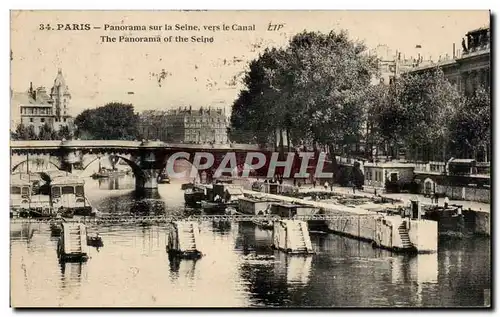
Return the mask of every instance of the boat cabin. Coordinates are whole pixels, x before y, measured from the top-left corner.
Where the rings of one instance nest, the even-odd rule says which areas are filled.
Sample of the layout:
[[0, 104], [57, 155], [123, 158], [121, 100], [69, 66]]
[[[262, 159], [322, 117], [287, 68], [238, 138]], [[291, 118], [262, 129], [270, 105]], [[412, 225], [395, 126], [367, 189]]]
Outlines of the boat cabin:
[[242, 189], [237, 187], [228, 187], [225, 192], [224, 195], [224, 200], [225, 202], [229, 202], [238, 201], [239, 198], [244, 197], [244, 194]]
[[477, 174], [476, 161], [473, 159], [453, 159], [448, 162], [448, 166], [449, 174], [452, 175], [466, 175]]
[[71, 209], [76, 208], [85, 208], [90, 207], [85, 197], [84, 188], [84, 180], [78, 178], [70, 177], [58, 177], [51, 181], [51, 188], [50, 197], [52, 206], [54, 209], [67, 208]]
[[266, 213], [270, 207], [274, 203], [278, 203], [278, 200], [269, 199], [265, 198], [247, 197], [241, 197], [238, 199], [239, 205], [239, 210], [241, 213], [258, 215]]
[[221, 199], [225, 199], [225, 201], [233, 200], [237, 200], [238, 197], [242, 197], [243, 195], [242, 187], [241, 186], [224, 183], [213, 184], [212, 196], [213, 194], [211, 201], [217, 197], [218, 195]]
[[296, 216], [306, 216], [311, 215], [318, 214], [319, 208], [303, 205], [296, 204], [280, 203], [273, 203], [271, 207], [271, 214], [286, 218], [290, 218]]
[[24, 208], [29, 208], [30, 202], [31, 197], [32, 187], [30, 182], [22, 179], [12, 179], [11, 183], [10, 192], [11, 208], [15, 209]]

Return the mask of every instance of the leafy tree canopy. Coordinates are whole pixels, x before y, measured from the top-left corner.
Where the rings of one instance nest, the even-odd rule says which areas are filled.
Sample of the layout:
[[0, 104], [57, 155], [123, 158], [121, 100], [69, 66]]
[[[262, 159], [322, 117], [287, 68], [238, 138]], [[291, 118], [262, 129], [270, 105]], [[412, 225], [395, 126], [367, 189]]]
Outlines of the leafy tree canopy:
[[112, 102], [98, 108], [85, 110], [76, 117], [75, 123], [78, 128], [77, 131], [78, 136], [83, 139], [98, 139], [107, 140], [111, 139], [126, 140], [132, 140], [136, 138], [138, 134], [138, 115], [135, 114], [133, 105], [120, 103], [116, 102]]
[[364, 114], [363, 97], [372, 77], [377, 71], [377, 60], [364, 54], [365, 46], [361, 43], [350, 40], [346, 32], [324, 34], [319, 32], [308, 32], [304, 31], [291, 39], [287, 47], [266, 49], [256, 60], [252, 61], [244, 81], [246, 87], [235, 101], [231, 118], [232, 130], [252, 133], [255, 138], [264, 139], [270, 136], [278, 128], [286, 131], [293, 143], [312, 143], [319, 142], [323, 144], [340, 143], [349, 143], [358, 139]]

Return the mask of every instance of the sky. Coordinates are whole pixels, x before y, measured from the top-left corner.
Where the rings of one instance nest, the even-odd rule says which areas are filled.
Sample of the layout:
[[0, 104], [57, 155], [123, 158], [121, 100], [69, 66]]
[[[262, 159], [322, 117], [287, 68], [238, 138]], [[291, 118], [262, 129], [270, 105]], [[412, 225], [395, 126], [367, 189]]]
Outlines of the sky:
[[[387, 45], [394, 51], [399, 50], [407, 57], [419, 54], [436, 59], [439, 55], [452, 54], [453, 42], [461, 49], [461, 38], [469, 31], [489, 24], [489, 11], [474, 11], [225, 11], [18, 11], [11, 11], [11, 89], [15, 92], [27, 91], [29, 85], [51, 87], [60, 67], [72, 95], [70, 114], [76, 115], [85, 109], [101, 106], [112, 101], [132, 103], [138, 112], [150, 109], [169, 109], [191, 105], [195, 108], [213, 106], [224, 107], [228, 113], [233, 102], [242, 88], [241, 79], [250, 61], [255, 58], [267, 47], [285, 45], [293, 35], [304, 30], [325, 32], [347, 30], [352, 39], [363, 40], [369, 49], [381, 44]], [[103, 43], [99, 37], [104, 36], [183, 36], [214, 37], [213, 43]], [[197, 25], [201, 31], [104, 31], [104, 24], [115, 26], [126, 25]], [[88, 23], [101, 29], [92, 29], [88, 31], [50, 30], [39, 30], [39, 24], [70, 24]], [[209, 25], [220, 26], [225, 25], [255, 26], [255, 31], [204, 31], [202, 26]], [[269, 24], [283, 24], [280, 31], [268, 31]], [[166, 75], [159, 83], [158, 77], [163, 70]], [[416, 50], [416, 45], [421, 45], [421, 49]]]

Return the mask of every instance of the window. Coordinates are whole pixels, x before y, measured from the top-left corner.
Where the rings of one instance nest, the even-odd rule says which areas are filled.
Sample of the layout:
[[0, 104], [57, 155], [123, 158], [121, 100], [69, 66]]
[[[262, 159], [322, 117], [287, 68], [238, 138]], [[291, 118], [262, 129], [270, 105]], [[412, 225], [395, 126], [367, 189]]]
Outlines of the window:
[[53, 198], [54, 197], [59, 197], [61, 194], [61, 188], [57, 186], [53, 186], [51, 190]]
[[34, 122], [34, 119], [32, 118], [30, 118], [30, 122]]
[[66, 118], [64, 118], [64, 122], [66, 122]]
[[40, 121], [40, 122], [44, 123], [45, 122], [45, 118], [41, 118]]
[[83, 186], [77, 186], [76, 189], [76, 193], [74, 193], [78, 196], [79, 196], [83, 197], [84, 195], [84, 190]]
[[72, 186], [64, 186], [62, 189], [62, 194], [74, 194], [74, 187]]
[[11, 187], [11, 194], [15, 194], [17, 195], [21, 194], [21, 188], [16, 186], [17, 187]]

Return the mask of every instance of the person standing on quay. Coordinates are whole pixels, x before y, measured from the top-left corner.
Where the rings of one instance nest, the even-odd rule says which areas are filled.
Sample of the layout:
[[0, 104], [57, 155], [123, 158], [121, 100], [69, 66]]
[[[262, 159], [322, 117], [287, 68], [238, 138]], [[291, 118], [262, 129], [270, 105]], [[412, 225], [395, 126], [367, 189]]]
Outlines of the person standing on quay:
[[444, 207], [445, 209], [448, 208], [449, 202], [449, 200], [447, 196], [445, 196], [444, 201]]

